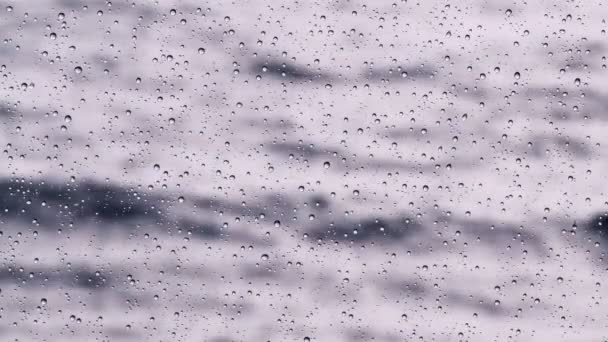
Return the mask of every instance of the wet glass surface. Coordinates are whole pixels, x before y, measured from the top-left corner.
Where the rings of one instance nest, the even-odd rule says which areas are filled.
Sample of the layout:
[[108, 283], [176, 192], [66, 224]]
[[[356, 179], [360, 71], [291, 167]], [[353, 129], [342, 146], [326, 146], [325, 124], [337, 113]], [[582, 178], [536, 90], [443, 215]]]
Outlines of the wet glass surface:
[[608, 340], [608, 309], [603, 292], [606, 285], [607, 157], [608, 133], [606, 6], [602, 2], [448, 1], [166, 1], [4, 0], [0, 6], [0, 341], [13, 341], [599, 341]]

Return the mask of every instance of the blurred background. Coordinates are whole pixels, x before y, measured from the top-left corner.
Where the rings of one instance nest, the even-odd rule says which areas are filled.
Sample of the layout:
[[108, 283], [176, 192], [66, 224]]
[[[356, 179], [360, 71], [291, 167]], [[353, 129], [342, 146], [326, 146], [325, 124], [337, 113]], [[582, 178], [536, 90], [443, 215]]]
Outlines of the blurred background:
[[607, 212], [608, 128], [606, 5], [600, 1], [445, 1], [381, 0], [293, 1], [3, 0], [0, 9], [0, 341], [605, 341], [608, 337], [606, 236]]

